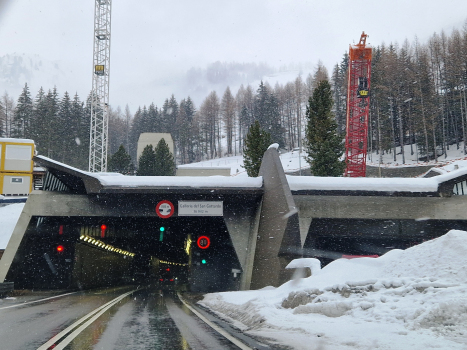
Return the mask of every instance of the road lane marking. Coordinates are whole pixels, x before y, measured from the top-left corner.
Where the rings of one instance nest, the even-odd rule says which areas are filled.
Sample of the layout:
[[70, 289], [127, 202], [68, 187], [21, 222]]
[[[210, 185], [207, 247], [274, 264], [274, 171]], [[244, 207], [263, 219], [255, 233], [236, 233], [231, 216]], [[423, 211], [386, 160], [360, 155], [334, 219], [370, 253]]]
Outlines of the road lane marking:
[[204, 322], [220, 334], [226, 338], [241, 349], [244, 350], [254, 350], [254, 349], [248, 346], [236, 338], [231, 335], [223, 329], [210, 321], [187, 303], [184, 300], [181, 296], [180, 293], [176, 292], [179, 298], [185, 306], [197, 316]]
[[19, 304], [12, 305], [0, 308], [0, 310], [11, 308], [18, 307], [31, 304], [49, 300], [52, 299], [61, 297], [77, 293], [79, 292], [70, 292], [72, 293], [67, 293], [59, 295], [46, 298], [32, 301]]
[[[52, 349], [59, 350], [64, 348], [86, 328], [100, 316], [113, 306], [122, 300], [122, 299], [138, 290], [138, 288], [129, 292], [125, 293], [94, 310], [89, 313], [53, 337], [48, 341], [38, 348], [37, 350], [46, 350], [57, 343], [59, 340], [69, 333], [70, 334]], [[77, 326], [81, 325], [80, 327]], [[77, 329], [74, 328], [78, 327]]]

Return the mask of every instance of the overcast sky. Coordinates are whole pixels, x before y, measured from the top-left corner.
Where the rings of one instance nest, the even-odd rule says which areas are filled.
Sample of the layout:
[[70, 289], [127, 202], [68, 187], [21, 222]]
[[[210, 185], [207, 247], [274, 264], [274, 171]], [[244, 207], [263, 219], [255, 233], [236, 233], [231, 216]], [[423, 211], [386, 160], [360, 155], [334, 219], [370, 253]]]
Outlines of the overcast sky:
[[[112, 26], [110, 96], [112, 105], [140, 105], [150, 103], [147, 91], [141, 93], [141, 102], [136, 93], [130, 96], [131, 101], [123, 101], [122, 91], [147, 87], [150, 82], [169, 82], [172, 75], [180, 75], [193, 66], [203, 67], [214, 61], [265, 62], [275, 67], [291, 63], [322, 61], [329, 69], [341, 59], [349, 44], [358, 40], [362, 31], [369, 33], [369, 42], [375, 46], [382, 43], [403, 42], [406, 37], [411, 41], [417, 36], [423, 44], [434, 32], [445, 31], [449, 34], [453, 27], [462, 28], [467, 17], [467, 0], [384, 0], [362, 1], [340, 0], [238, 0], [234, 1], [202, 0], [140, 1], [112, 0]], [[69, 0], [0, 0], [0, 56], [13, 53], [37, 54], [46, 59], [62, 62], [62, 67], [76, 75], [76, 86], [65, 87], [70, 91], [76, 90], [82, 98], [88, 94], [91, 84], [94, 0], [73, 1]], [[167, 96], [153, 98], [158, 105]]]

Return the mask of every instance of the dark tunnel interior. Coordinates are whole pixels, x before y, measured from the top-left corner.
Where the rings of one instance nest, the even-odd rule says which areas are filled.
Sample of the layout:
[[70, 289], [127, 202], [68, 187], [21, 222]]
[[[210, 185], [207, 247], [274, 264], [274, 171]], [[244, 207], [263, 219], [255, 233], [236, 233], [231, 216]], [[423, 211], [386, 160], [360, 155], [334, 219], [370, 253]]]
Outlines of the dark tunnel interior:
[[[239, 289], [239, 276], [233, 274], [232, 270], [242, 270], [231, 241], [229, 233], [222, 217], [173, 217], [166, 219], [155, 217], [33, 217], [30, 223], [6, 279], [14, 281], [17, 288], [30, 289], [44, 289], [57, 288], [80, 289], [127, 284], [159, 284], [164, 288], [177, 288], [198, 292], [209, 292]], [[197, 241], [201, 236], [200, 247]]]

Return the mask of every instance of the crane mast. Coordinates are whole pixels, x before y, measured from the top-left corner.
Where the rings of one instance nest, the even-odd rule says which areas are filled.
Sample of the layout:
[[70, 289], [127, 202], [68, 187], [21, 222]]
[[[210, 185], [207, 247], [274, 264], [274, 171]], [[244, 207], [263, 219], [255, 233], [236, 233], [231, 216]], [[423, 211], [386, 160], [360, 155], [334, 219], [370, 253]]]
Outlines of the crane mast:
[[111, 23], [111, 0], [95, 0], [94, 19], [93, 69], [93, 73], [91, 99], [91, 116], [90, 139], [89, 168], [89, 172], [107, 172], [108, 121], [109, 91], [110, 55]]
[[366, 45], [366, 41], [367, 35], [363, 32], [358, 45], [350, 45], [349, 52], [349, 64], [348, 75], [346, 133], [345, 152], [346, 167], [345, 176], [350, 177], [365, 177], [366, 173], [367, 140], [368, 134], [368, 122], [370, 99], [369, 91], [370, 87], [372, 48]]

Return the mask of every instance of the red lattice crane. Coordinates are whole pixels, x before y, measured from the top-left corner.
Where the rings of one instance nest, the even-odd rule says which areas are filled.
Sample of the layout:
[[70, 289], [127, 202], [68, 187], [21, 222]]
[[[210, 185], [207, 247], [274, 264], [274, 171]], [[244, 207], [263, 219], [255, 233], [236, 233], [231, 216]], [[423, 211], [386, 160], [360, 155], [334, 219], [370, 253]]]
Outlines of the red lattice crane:
[[370, 96], [369, 92], [370, 86], [372, 47], [366, 45], [366, 41], [367, 35], [363, 32], [358, 45], [350, 45], [349, 52], [348, 84], [347, 107], [347, 115], [345, 153], [346, 167], [345, 176], [350, 177], [365, 177], [366, 173], [366, 166], [368, 127], [369, 104]]

